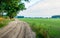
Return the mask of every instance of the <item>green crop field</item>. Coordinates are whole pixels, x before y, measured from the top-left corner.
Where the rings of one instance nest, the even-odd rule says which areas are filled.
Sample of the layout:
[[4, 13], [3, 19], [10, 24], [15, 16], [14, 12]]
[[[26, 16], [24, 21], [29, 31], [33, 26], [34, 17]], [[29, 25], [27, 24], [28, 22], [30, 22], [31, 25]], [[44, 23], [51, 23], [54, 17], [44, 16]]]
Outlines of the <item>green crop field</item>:
[[43, 38], [44, 34], [47, 34], [47, 37], [45, 38], [60, 38], [60, 19], [51, 19], [53, 18], [48, 19], [38, 18], [20, 18], [19, 20], [25, 21], [25, 22], [29, 23], [32, 29], [36, 34], [36, 38]]

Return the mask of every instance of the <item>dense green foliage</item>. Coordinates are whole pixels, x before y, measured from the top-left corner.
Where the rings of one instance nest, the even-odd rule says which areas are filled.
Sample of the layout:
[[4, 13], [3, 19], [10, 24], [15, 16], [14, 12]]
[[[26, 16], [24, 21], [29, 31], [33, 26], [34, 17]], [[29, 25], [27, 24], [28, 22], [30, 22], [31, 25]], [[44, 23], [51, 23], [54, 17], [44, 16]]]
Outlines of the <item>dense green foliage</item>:
[[[11, 19], [12, 18], [17, 15], [18, 12], [22, 10], [25, 10], [26, 9], [24, 3], [23, 4], [22, 0], [4, 0], [0, 0], [0, 16], [3, 16], [4, 13], [7, 13], [7, 17], [8, 15]], [[24, 1], [29, 1], [27, 0], [23, 0]]]
[[43, 36], [44, 34], [43, 35], [41, 34], [43, 31], [47, 31], [46, 32], [49, 38], [60, 38], [60, 19], [47, 19], [35, 18], [20, 18], [20, 20], [22, 20], [30, 24], [31, 27], [34, 32], [36, 32], [37, 38], [39, 38]]

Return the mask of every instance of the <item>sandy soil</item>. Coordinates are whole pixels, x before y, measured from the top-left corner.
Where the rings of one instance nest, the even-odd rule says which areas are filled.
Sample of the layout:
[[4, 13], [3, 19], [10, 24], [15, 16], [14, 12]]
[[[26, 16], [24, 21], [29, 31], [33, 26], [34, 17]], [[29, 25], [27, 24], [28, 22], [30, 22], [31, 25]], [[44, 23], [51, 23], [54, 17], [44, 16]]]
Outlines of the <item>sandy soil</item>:
[[25, 22], [20, 21], [16, 19], [16, 20], [11, 22], [6, 26], [5, 27], [0, 29], [0, 38], [35, 38], [35, 34], [31, 29], [29, 26], [30, 25]]

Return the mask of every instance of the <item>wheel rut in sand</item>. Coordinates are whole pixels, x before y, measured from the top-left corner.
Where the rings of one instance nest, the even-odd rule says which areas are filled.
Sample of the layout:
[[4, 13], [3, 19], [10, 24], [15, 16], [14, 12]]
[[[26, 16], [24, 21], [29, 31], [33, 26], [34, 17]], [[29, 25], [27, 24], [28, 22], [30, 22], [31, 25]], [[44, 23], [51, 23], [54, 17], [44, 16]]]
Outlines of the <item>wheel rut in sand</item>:
[[0, 38], [35, 38], [35, 33], [30, 29], [32, 28], [30, 28], [28, 23], [17, 20], [16, 20], [12, 22], [11, 22], [5, 27], [1, 29], [0, 30]]

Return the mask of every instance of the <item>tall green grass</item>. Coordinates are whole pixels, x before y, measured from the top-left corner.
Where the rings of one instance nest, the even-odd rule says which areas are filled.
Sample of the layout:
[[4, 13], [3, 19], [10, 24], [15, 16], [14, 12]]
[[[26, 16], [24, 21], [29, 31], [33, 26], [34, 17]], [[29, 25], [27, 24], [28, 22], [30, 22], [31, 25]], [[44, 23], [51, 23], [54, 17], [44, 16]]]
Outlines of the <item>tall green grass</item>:
[[47, 19], [35, 18], [20, 18], [19, 20], [25, 21], [25, 22], [29, 23], [32, 29], [36, 34], [36, 38], [44, 38], [43, 34], [44, 35], [43, 31], [44, 33], [46, 31], [48, 37], [45, 38], [60, 38], [60, 19]]

